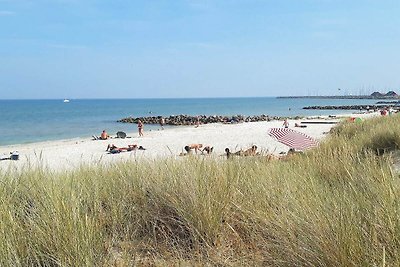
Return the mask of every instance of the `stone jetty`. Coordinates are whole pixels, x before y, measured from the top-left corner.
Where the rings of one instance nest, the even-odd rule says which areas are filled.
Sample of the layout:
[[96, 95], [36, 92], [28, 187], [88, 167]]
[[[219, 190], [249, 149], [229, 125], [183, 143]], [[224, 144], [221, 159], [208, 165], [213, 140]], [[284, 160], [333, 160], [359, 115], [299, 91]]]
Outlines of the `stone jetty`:
[[[219, 123], [231, 123], [252, 122], [265, 121], [278, 120], [283, 119], [283, 117], [273, 116], [263, 114], [261, 115], [248, 116], [240, 115], [228, 116], [214, 115], [210, 116], [202, 115], [197, 116], [185, 115], [173, 115], [168, 117], [164, 117], [165, 124], [174, 126], [189, 125], [196, 125], [198, 120], [200, 124]], [[162, 116], [152, 116], [148, 117], [138, 117], [136, 118], [132, 117], [124, 118], [117, 121], [124, 123], [137, 123], [139, 119], [145, 124], [159, 124]], [[296, 119], [300, 119], [302, 117], [293, 117]]]
[[397, 105], [395, 104], [400, 104], [400, 101], [379, 101], [375, 103], [378, 104], [392, 104]]
[[396, 108], [395, 105], [396, 104], [387, 104], [385, 105], [352, 105], [332, 106], [311, 106], [303, 107], [303, 109], [307, 109], [324, 110], [376, 110], [388, 108]]

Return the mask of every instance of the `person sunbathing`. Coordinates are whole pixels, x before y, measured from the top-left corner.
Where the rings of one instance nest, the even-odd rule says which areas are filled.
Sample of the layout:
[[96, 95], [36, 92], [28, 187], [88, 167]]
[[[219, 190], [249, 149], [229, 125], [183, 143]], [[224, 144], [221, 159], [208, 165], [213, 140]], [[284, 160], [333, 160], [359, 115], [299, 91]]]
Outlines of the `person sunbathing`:
[[279, 157], [280, 160], [288, 160], [294, 156], [294, 155], [303, 154], [305, 153], [302, 151], [295, 150], [294, 148], [290, 148], [287, 153], [282, 155], [282, 156]]
[[267, 154], [263, 157], [265, 157], [266, 161], [269, 161], [267, 162], [272, 161], [278, 160], [281, 158], [279, 157], [278, 157], [272, 154]]
[[229, 148], [225, 148], [225, 152], [224, 156], [228, 157], [226, 158], [228, 159], [233, 156], [244, 156], [245, 154], [243, 153], [247, 152], [242, 150], [242, 149], [232, 153]]
[[184, 147], [184, 150], [187, 152], [182, 152], [178, 155], [181, 156], [185, 156], [190, 155], [192, 154], [192, 150], [189, 145], [188, 145]]
[[100, 137], [101, 140], [107, 140], [109, 137], [110, 139], [110, 137], [106, 131], [107, 130], [103, 130]]
[[307, 126], [308, 125], [303, 125], [296, 123], [295, 122], [295, 127], [306, 128]]
[[106, 140], [110, 138], [110, 137], [106, 131], [107, 130], [103, 130], [100, 136], [101, 137], [99, 137], [95, 135], [91, 136], [93, 137], [93, 140]]
[[254, 145], [253, 146], [244, 151], [242, 151], [241, 156], [253, 156], [257, 155], [257, 147], [258, 146]]
[[[197, 155], [198, 150], [199, 150], [204, 146], [201, 144], [191, 144], [187, 146], [191, 149], [195, 149], [194, 150]], [[185, 147], [186, 149], [186, 146]]]
[[225, 151], [227, 159], [229, 159], [232, 155], [232, 153], [231, 153], [229, 148], [225, 148]]
[[118, 147], [113, 144], [107, 146], [106, 152], [107, 151], [108, 151], [113, 154], [123, 152], [132, 151], [137, 149], [142, 150], [147, 150], [144, 147], [136, 145], [137, 144], [129, 145], [127, 146], [129, 147]]
[[233, 156], [243, 156], [244, 151], [242, 150], [237, 151], [232, 153], [229, 148], [225, 148], [225, 152], [224, 156], [228, 157], [226, 158], [228, 159], [232, 157]]
[[207, 154], [211, 154], [213, 151], [214, 147], [209, 146], [205, 146], [203, 149], [202, 151], [201, 149], [201, 151], [203, 155], [205, 151], [206, 153]]

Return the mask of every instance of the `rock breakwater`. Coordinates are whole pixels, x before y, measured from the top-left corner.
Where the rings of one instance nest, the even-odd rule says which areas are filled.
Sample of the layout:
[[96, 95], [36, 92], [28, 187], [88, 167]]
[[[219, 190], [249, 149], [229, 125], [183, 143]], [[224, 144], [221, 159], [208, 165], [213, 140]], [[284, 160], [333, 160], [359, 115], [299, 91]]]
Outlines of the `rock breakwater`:
[[400, 103], [400, 101], [379, 101], [375, 103], [378, 104], [394, 104], [395, 105]]
[[[219, 123], [230, 123], [253, 122], [264, 121], [279, 120], [284, 117], [271, 116], [263, 114], [261, 115], [248, 116], [240, 115], [229, 116], [215, 115], [210, 116], [202, 115], [197, 116], [183, 115], [174, 115], [167, 117], [158, 116], [142, 117], [138, 117], [136, 118], [132, 117], [124, 118], [117, 121], [124, 123], [137, 123], [139, 119], [146, 124], [160, 124], [161, 119], [163, 118], [166, 125], [178, 126], [185, 125], [195, 125], [199, 122], [200, 124]], [[300, 119], [302, 117], [295, 117], [296, 119]]]

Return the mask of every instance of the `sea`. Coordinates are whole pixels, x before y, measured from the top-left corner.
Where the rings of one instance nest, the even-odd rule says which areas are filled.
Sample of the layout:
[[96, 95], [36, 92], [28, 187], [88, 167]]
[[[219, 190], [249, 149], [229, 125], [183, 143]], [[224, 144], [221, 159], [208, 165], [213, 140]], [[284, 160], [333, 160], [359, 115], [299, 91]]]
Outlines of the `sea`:
[[[166, 116], [183, 114], [192, 115], [258, 115], [265, 114], [273, 116], [296, 116], [325, 115], [347, 113], [352, 112], [347, 110], [304, 110], [302, 107], [316, 105], [338, 105], [375, 104], [377, 100], [365, 99], [324, 99], [260, 97], [256, 98], [222, 98], [154, 99], [70, 99], [70, 103], [64, 103], [63, 99], [45, 100], [0, 100], [0, 146], [15, 144], [22, 144], [45, 141], [78, 138], [89, 138], [93, 135], [99, 135], [104, 128], [109, 134], [114, 134], [118, 131], [124, 131], [128, 133], [137, 133], [137, 124], [123, 124], [116, 121], [125, 117], [156, 116]], [[145, 125], [145, 131], [158, 130], [160, 125]]]

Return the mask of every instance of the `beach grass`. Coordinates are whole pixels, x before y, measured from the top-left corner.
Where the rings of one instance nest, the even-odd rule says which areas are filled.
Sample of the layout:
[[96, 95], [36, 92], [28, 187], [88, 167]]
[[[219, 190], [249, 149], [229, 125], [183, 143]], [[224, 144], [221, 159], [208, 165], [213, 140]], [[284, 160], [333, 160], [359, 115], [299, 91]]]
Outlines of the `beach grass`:
[[392, 165], [392, 153], [400, 147], [400, 116], [369, 119], [358, 123], [344, 123], [335, 128], [330, 135], [317, 149], [282, 160], [271, 160], [266, 157], [239, 157], [227, 160], [221, 157], [186, 157], [178, 160], [168, 159], [130, 161], [111, 165], [83, 166], [76, 170], [61, 173], [39, 168], [30, 168], [21, 172], [8, 171], [0, 173], [0, 266], [194, 266], [400, 266], [400, 180]]

